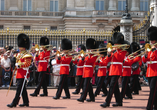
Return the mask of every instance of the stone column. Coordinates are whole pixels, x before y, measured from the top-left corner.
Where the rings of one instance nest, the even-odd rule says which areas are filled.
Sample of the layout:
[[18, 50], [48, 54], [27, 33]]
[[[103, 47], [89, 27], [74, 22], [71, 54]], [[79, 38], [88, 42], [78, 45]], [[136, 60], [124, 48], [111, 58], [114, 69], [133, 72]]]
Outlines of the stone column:
[[109, 0], [109, 6], [108, 10], [117, 10], [116, 6], [117, 2], [116, 0]]
[[139, 11], [139, 6], [140, 0], [132, 0], [132, 4], [131, 11]]
[[74, 6], [75, 0], [67, 0], [67, 1], [66, 5], [67, 3], [66, 8], [67, 10], [74, 9], [76, 7]]
[[152, 0], [150, 4], [150, 10], [153, 11], [153, 15], [154, 17], [152, 22], [152, 26], [157, 26], [157, 0]]
[[122, 18], [120, 22], [120, 32], [124, 35], [124, 39], [129, 42], [132, 43], [133, 41], [133, 28], [132, 30], [133, 24], [132, 19], [124, 19]]

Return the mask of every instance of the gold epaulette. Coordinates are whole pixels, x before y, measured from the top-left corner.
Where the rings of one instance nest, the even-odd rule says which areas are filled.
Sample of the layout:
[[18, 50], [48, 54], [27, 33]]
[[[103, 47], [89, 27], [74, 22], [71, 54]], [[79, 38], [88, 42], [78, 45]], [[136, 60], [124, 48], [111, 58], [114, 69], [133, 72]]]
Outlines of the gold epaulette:
[[22, 58], [32, 58], [33, 56], [29, 54], [25, 54]]

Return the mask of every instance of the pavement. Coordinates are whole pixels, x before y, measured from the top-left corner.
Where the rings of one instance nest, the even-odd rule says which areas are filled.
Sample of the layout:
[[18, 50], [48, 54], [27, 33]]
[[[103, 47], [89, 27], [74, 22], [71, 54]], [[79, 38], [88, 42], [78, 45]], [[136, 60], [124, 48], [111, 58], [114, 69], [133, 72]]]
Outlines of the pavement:
[[[133, 99], [126, 100], [125, 98], [123, 101], [123, 106], [121, 107], [112, 107], [112, 103], [113, 105], [115, 102], [114, 94], [111, 101], [110, 107], [104, 108], [101, 107], [100, 104], [104, 103], [106, 98], [107, 97], [101, 97], [102, 93], [102, 92], [95, 98], [95, 102], [86, 102], [86, 101], [83, 103], [77, 101], [77, 100], [80, 96], [80, 94], [74, 95], [71, 93], [76, 89], [72, 88], [70, 89], [71, 97], [71, 99], [62, 99], [62, 97], [59, 98], [61, 99], [56, 100], [52, 99], [53, 95], [54, 97], [57, 90], [56, 88], [51, 89], [53, 88], [48, 89], [48, 95], [47, 97], [43, 97], [37, 96], [39, 97], [33, 97], [29, 96], [29, 94], [33, 93], [34, 92], [34, 88], [30, 89], [27, 90], [28, 94], [30, 103], [28, 104], [31, 106], [27, 107], [19, 107], [18, 105], [14, 108], [8, 108], [6, 105], [11, 103], [15, 95], [16, 91], [15, 89], [11, 89], [9, 92], [8, 96], [6, 96], [7, 92], [7, 89], [0, 89], [0, 110], [12, 110], [10, 109], [17, 110], [50, 110], [48, 109], [59, 110], [104, 110], [102, 109], [109, 110], [146, 110], [147, 100], [148, 102], [149, 91], [149, 87], [147, 86], [142, 86], [142, 90], [139, 93], [139, 95], [133, 95]], [[64, 91], [63, 89], [61, 97], [62, 96], [65, 96]], [[21, 97], [19, 104], [23, 103], [23, 101]], [[42, 92], [42, 88], [40, 92], [41, 94]], [[88, 94], [87, 97], [88, 98], [89, 98]], [[94, 90], [95, 92], [95, 87]]]

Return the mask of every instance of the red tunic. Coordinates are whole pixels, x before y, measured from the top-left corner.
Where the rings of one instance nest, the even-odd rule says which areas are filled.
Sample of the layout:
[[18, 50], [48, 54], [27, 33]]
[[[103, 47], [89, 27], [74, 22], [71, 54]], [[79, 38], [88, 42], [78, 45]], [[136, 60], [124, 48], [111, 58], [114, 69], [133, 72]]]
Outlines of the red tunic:
[[130, 58], [126, 57], [125, 60], [125, 62], [123, 62], [123, 69], [122, 76], [131, 76], [131, 71], [132, 73], [131, 69], [131, 66], [133, 62], [131, 62], [133, 61], [128, 59]]
[[95, 65], [99, 65], [99, 67], [97, 75], [98, 77], [105, 76], [106, 76], [107, 68], [108, 60], [110, 60], [105, 57], [100, 57], [99, 62], [96, 62]]
[[139, 62], [139, 68], [137, 70], [133, 71], [132, 75], [139, 75], [141, 71], [140, 66], [141, 68], [142, 62], [141, 56], [140, 56], [138, 57], [137, 57], [132, 60], [132, 64], [136, 62]]
[[128, 51], [124, 51], [120, 49], [117, 49], [115, 53], [112, 53], [110, 57], [111, 63], [109, 74], [109, 76], [113, 76], [116, 75], [121, 76], [122, 74], [122, 67], [125, 56], [127, 52]]
[[97, 58], [97, 56], [93, 56], [92, 54], [88, 54], [90, 55], [85, 57], [85, 61], [83, 71], [83, 78], [91, 77], [92, 79], [94, 69], [94, 65]]
[[[24, 78], [24, 77], [26, 74], [26, 70], [22, 69], [24, 68], [28, 68], [29, 67], [31, 63], [32, 57], [25, 57], [24, 59], [24, 56], [21, 58], [20, 59], [17, 63], [22, 63], [22, 66], [21, 64], [20, 68], [17, 69], [16, 77], [17, 79]], [[21, 54], [20, 52], [19, 54]], [[28, 76], [27, 75], [27, 77], [28, 77]]]
[[143, 57], [142, 59], [144, 63], [147, 63], [147, 70], [146, 77], [153, 77], [157, 76], [157, 50], [153, 51], [155, 52], [150, 51], [149, 53], [148, 51], [148, 55], [147, 58]]
[[37, 61], [39, 61], [38, 66], [38, 72], [45, 71], [47, 71], [48, 61], [50, 55], [50, 51], [45, 50], [41, 52], [40, 53], [37, 57], [35, 57], [36, 62]]
[[60, 58], [62, 59], [58, 60], [57, 58], [56, 62], [57, 60], [57, 64], [61, 64], [60, 67], [60, 74], [59, 72], [60, 75], [64, 74], [69, 75], [69, 69], [70, 63], [72, 59], [72, 57], [70, 56], [64, 56]]
[[[78, 59], [78, 60], [73, 61], [74, 64], [77, 64], [77, 71], [76, 71], [76, 74], [77, 76], [82, 76], [83, 75], [84, 60], [82, 60], [82, 57], [80, 56]], [[79, 61], [78, 60], [79, 60]]]

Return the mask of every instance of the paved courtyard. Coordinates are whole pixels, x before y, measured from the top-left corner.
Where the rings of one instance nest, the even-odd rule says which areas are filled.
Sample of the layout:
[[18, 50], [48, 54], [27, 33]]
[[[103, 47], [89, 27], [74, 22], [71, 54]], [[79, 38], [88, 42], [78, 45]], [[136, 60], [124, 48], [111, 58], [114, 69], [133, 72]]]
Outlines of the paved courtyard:
[[[62, 99], [62, 97], [60, 99], [56, 100], [52, 99], [53, 95], [54, 97], [57, 89], [48, 89], [48, 97], [39, 97], [41, 96], [35, 97], [31, 97], [29, 96], [30, 105], [31, 106], [22, 108], [18, 106], [16, 108], [12, 108], [12, 109], [17, 110], [38, 110], [47, 110], [51, 109], [58, 110], [100, 110], [104, 109], [109, 110], [145, 110], [145, 106], [146, 108], [149, 92], [149, 88], [148, 86], [146, 87], [142, 87], [142, 91], [140, 91], [139, 95], [134, 95], [132, 100], [123, 100], [123, 107], [112, 107], [112, 104], [116, 102], [115, 101], [114, 95], [111, 102], [110, 107], [106, 108], [104, 108], [100, 107], [100, 104], [104, 103], [105, 99], [106, 99], [105, 97], [101, 97], [102, 94], [97, 96], [95, 102], [86, 102], [86, 101], [83, 103], [76, 101], [80, 96], [80, 94], [76, 95], [71, 94], [71, 99]], [[0, 110], [6, 110], [11, 109], [6, 106], [6, 105], [12, 102], [13, 99], [15, 95], [16, 90], [10, 90], [10, 91], [7, 97], [6, 98], [7, 89], [1, 89], [0, 92]], [[34, 89], [30, 89], [26, 91], [28, 91], [28, 94], [33, 93]], [[72, 93], [74, 90], [75, 89], [70, 89], [70, 93]], [[20, 104], [23, 103], [22, 98], [20, 100]], [[61, 95], [64, 96], [64, 90]], [[42, 94], [42, 89], [41, 92]]]

